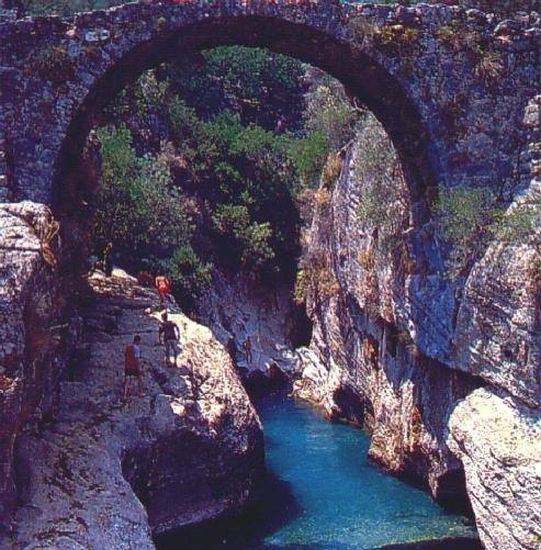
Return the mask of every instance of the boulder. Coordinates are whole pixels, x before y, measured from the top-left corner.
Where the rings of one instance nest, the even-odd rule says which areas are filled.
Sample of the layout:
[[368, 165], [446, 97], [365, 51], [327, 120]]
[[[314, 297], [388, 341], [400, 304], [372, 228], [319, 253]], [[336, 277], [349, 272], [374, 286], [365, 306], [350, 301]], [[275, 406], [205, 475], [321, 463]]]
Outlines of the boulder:
[[468, 491], [482, 540], [487, 550], [539, 550], [541, 543], [541, 413], [526, 407], [515, 398], [499, 394], [488, 388], [475, 390], [457, 405], [450, 418], [448, 444], [460, 459], [464, 466]]
[[[108, 314], [102, 321], [113, 329], [107, 339], [95, 338], [91, 331], [88, 358], [75, 367], [72, 380], [61, 383], [58, 414], [55, 420], [38, 431], [20, 435], [17, 440], [16, 457], [20, 472], [20, 506], [16, 509], [12, 543], [14, 550], [25, 548], [145, 549], [154, 547], [153, 537], [171, 530], [238, 513], [257, 497], [259, 482], [264, 474], [264, 452], [260, 422], [225, 350], [208, 329], [190, 320], [173, 305], [169, 316], [180, 328], [182, 350], [176, 367], [165, 366], [162, 346], [158, 345], [158, 314], [147, 305], [155, 300], [154, 291], [137, 286], [137, 281], [116, 269], [111, 279], [96, 273], [89, 281], [92, 289], [87, 312], [96, 321], [96, 308], [115, 312], [115, 323]], [[123, 375], [123, 351], [137, 332], [142, 338], [141, 348], [145, 366], [145, 397], [138, 397], [134, 379], [128, 404], [121, 403]], [[130, 307], [118, 309], [117, 303], [129, 303]]]

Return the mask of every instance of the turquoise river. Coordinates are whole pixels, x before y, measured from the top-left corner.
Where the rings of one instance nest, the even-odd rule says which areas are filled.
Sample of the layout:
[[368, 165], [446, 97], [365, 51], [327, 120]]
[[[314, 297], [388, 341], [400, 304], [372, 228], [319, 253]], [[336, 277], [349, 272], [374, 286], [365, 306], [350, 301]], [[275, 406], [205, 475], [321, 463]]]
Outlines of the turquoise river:
[[432, 501], [427, 493], [385, 473], [367, 459], [369, 437], [359, 429], [349, 425], [329, 422], [304, 403], [288, 398], [283, 394], [275, 394], [257, 401], [257, 407], [264, 425], [267, 464], [269, 475], [262, 503], [241, 518], [179, 533], [159, 542], [159, 550], [350, 550], [384, 548], [407, 548], [472, 550], [480, 547], [475, 539], [475, 531], [466, 518], [448, 513]]

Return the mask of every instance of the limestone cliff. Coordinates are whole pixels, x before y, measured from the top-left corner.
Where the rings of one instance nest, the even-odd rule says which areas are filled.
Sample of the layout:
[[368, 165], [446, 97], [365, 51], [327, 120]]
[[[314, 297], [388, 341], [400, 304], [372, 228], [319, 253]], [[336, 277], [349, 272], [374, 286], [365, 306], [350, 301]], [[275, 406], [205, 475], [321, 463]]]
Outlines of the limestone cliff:
[[[0, 480], [0, 535], [7, 526], [10, 511], [16, 500], [16, 492], [13, 453], [16, 438], [19, 432], [37, 424], [50, 416], [55, 406], [57, 395], [56, 389], [65, 361], [65, 348], [61, 344], [61, 334], [57, 327], [64, 307], [62, 295], [66, 288], [62, 288], [52, 266], [44, 261], [44, 246], [46, 242], [46, 234], [52, 235], [51, 229], [54, 222], [50, 210], [44, 206], [28, 202], [13, 204], [0, 205]], [[48, 241], [49, 251], [54, 252], [58, 244], [56, 239]]]
[[[297, 366], [297, 357], [293, 350], [298, 343], [309, 338], [309, 322], [302, 310], [294, 305], [290, 286], [286, 284], [264, 284], [253, 280], [242, 274], [227, 276], [217, 271], [213, 275], [213, 284], [198, 302], [198, 312], [201, 322], [210, 328], [217, 339], [225, 346], [233, 339], [230, 352], [247, 386], [259, 390], [279, 384], [292, 376]], [[249, 335], [252, 346], [252, 360], [248, 361], [242, 344]]]
[[[54, 327], [50, 317], [37, 316], [42, 310], [32, 307], [37, 296], [43, 300], [53, 296], [57, 274], [43, 262], [41, 245], [30, 222], [40, 216], [47, 220], [50, 212], [36, 204], [6, 206], [2, 212], [3, 236], [14, 261], [1, 264], [12, 268], [3, 287], [3, 330], [12, 347], [2, 346], [0, 399], [6, 445], [2, 445], [4, 521], [12, 515], [11, 527], [0, 544], [12, 548], [153, 548], [152, 536], [168, 530], [237, 513], [256, 496], [258, 482], [264, 471], [262, 432], [259, 420], [224, 349], [208, 329], [187, 319], [171, 301], [172, 318], [180, 328], [183, 347], [178, 368], [167, 368], [163, 363], [163, 349], [158, 344], [155, 292], [138, 286], [136, 281], [118, 270], [109, 280], [98, 274], [89, 279], [89, 289], [81, 295], [85, 337], [69, 353], [62, 334], [66, 326]], [[141, 334], [145, 366], [146, 397], [132, 397], [126, 406], [120, 402], [123, 373], [123, 349], [136, 332]], [[49, 346], [30, 347], [29, 332], [34, 325], [48, 334], [58, 335]], [[59, 308], [55, 300], [43, 310], [51, 317]], [[76, 361], [68, 360], [76, 350]]]
[[[369, 124], [344, 157], [341, 175], [334, 187], [324, 182], [318, 192], [316, 212], [307, 236], [300, 281], [304, 286], [314, 330], [311, 347], [302, 353], [303, 375], [295, 384], [295, 393], [321, 406], [331, 417], [351, 419], [372, 431], [370, 456], [390, 471], [425, 482], [435, 497], [450, 505], [472, 506], [485, 547], [499, 550], [497, 540], [507, 540], [506, 548], [535, 548], [541, 532], [537, 486], [541, 483], [541, 442], [539, 438], [539, 277], [535, 274], [539, 259], [538, 234], [517, 245], [493, 244], [463, 282], [448, 280], [444, 269], [445, 255], [426, 203], [410, 196], [395, 157], [387, 155], [390, 144]], [[512, 208], [524, 203], [539, 204], [536, 180]], [[514, 434], [503, 442], [487, 425], [499, 421]], [[367, 161], [376, 154], [388, 161], [380, 174]], [[490, 415], [484, 402], [498, 405]], [[376, 180], [382, 183], [383, 194], [373, 188]]]

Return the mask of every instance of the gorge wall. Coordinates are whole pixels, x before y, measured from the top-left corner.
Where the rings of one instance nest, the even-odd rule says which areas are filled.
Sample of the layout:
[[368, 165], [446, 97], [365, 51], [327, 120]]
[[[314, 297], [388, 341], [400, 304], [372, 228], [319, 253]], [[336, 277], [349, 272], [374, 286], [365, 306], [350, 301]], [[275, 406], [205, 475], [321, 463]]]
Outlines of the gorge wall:
[[[163, 366], [163, 348], [157, 345], [157, 298], [154, 290], [139, 287], [136, 280], [117, 270], [112, 278], [95, 275], [85, 285], [74, 288], [54, 269], [63, 249], [54, 232], [54, 219], [49, 208], [31, 203], [4, 204], [0, 210], [1, 246], [1, 294], [2, 336], [0, 383], [3, 399], [0, 457], [2, 468], [0, 503], [0, 547], [19, 549], [38, 544], [40, 548], [154, 548], [152, 536], [181, 527], [237, 513], [257, 495], [258, 482], [264, 474], [263, 441], [259, 420], [225, 350], [208, 329], [182, 316], [173, 300], [169, 305], [172, 320], [180, 327], [183, 349], [176, 369]], [[137, 332], [142, 336], [142, 350], [145, 363], [145, 397], [132, 397], [127, 405], [121, 405], [123, 350]], [[84, 319], [72, 326], [76, 304]]]
[[[376, 173], [371, 157], [385, 158], [391, 145], [379, 135], [376, 124], [367, 124], [344, 156], [341, 176], [335, 184], [324, 182], [316, 194], [317, 211], [307, 234], [301, 276], [314, 329], [311, 347], [303, 353], [304, 374], [295, 384], [295, 394], [321, 406], [331, 417], [353, 420], [373, 432], [369, 456], [389, 470], [425, 483], [435, 497], [446, 504], [471, 503], [483, 543], [488, 549], [515, 548], [538, 549], [541, 531], [540, 496], [541, 438], [539, 336], [539, 300], [541, 295], [539, 231], [522, 243], [493, 243], [465, 279], [452, 281], [445, 276], [446, 251], [432, 220], [416, 225], [415, 219], [431, 220], [419, 210], [427, 206], [412, 203], [398, 161], [388, 163], [385, 173]], [[519, 196], [513, 208], [532, 203], [539, 213], [540, 189], [538, 166], [535, 157], [531, 165], [533, 181]], [[539, 101], [532, 101], [524, 122], [531, 129], [530, 151], [539, 153]]]
[[[243, 273], [228, 277], [216, 270], [213, 277], [213, 284], [198, 302], [198, 315], [201, 322], [210, 328], [215, 336], [229, 351], [247, 388], [257, 391], [266, 391], [283, 384], [294, 375], [298, 365], [297, 356], [293, 350], [310, 338], [310, 323], [302, 309], [294, 304], [292, 298], [291, 285], [286, 282], [265, 284], [260, 281], [250, 279]], [[252, 358], [249, 362], [242, 342], [249, 336], [252, 348]]]

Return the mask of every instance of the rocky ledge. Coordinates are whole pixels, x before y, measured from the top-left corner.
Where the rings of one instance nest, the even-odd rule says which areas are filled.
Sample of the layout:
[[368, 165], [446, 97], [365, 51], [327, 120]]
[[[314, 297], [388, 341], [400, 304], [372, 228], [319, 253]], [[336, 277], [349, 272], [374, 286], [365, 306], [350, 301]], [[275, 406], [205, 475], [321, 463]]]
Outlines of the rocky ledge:
[[[153, 313], [156, 300], [153, 291], [141, 287], [123, 272], [116, 271], [111, 279], [97, 274], [90, 279], [89, 296], [83, 312], [85, 331], [84, 358], [76, 364], [60, 387], [58, 411], [55, 420], [32, 433], [23, 433], [17, 439], [16, 458], [20, 504], [16, 512], [11, 544], [14, 549], [31, 548], [145, 549], [154, 547], [152, 536], [169, 530], [236, 513], [254, 497], [264, 468], [262, 431], [257, 415], [237, 376], [226, 351], [207, 329], [189, 320], [171, 302], [170, 317], [180, 328], [183, 348], [177, 368], [164, 366], [162, 347], [157, 345], [157, 313]], [[131, 396], [127, 404], [122, 404], [123, 351], [136, 332], [142, 336], [142, 353], [145, 363], [145, 397]]]

